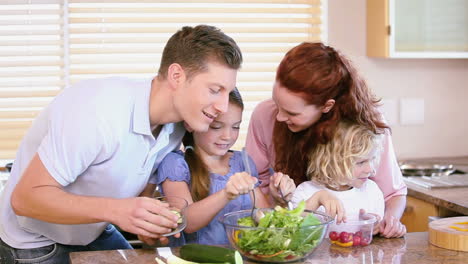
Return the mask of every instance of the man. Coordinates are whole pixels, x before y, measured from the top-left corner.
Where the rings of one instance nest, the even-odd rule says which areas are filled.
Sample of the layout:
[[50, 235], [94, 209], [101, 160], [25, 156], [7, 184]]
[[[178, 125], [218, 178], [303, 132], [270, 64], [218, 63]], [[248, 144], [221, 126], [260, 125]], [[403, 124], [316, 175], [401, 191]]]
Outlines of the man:
[[229, 93], [235, 86], [237, 72], [242, 62], [242, 54], [234, 41], [219, 30], [211, 26], [201, 25], [196, 27], [184, 27], [170, 38], [164, 50], [158, 76], [150, 80], [135, 80], [117, 77], [85, 81], [64, 90], [54, 100], [36, 119], [21, 144], [8, 182], [0, 199], [0, 263], [15, 263], [19, 259], [33, 263], [68, 263], [68, 253], [73, 251], [119, 249], [132, 248], [112, 224], [137, 235], [143, 242], [152, 243], [159, 239], [166, 241], [161, 235], [176, 227], [177, 216], [169, 211], [166, 205], [148, 197], [138, 197], [144, 190], [150, 178], [165, 155], [179, 146], [185, 130], [184, 125], [195, 131], [206, 131], [216, 115], [227, 111]]

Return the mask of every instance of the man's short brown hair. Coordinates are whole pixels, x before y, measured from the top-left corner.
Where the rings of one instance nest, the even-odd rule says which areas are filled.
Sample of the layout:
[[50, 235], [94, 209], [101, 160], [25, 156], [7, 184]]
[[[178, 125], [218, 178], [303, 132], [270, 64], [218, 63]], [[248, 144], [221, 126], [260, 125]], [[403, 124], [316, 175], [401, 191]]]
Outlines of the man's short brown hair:
[[168, 68], [171, 64], [176, 63], [180, 64], [186, 73], [189, 79], [195, 74], [206, 70], [206, 62], [211, 61], [216, 62], [229, 67], [229, 68], [238, 70], [241, 66], [242, 62], [242, 55], [240, 50], [235, 41], [230, 37], [225, 34], [219, 29], [215, 27], [206, 25], [199, 25], [195, 27], [185, 26], [173, 35], [168, 41], [164, 49], [158, 74], [161, 78], [166, 79]]

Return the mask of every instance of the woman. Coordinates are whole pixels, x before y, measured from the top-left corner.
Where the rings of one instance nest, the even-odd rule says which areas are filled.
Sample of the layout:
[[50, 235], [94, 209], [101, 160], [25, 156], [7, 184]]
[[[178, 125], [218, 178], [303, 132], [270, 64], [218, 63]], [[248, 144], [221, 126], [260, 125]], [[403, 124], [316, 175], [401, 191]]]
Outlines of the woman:
[[[263, 187], [268, 187], [272, 169], [290, 176], [298, 184], [307, 181], [306, 171], [310, 161], [308, 155], [316, 145], [330, 140], [339, 122], [346, 121], [362, 125], [377, 134], [384, 134], [383, 151], [380, 158], [380, 164], [373, 179], [384, 193], [386, 210], [381, 223], [380, 234], [386, 237], [395, 237], [406, 228], [399, 222], [406, 203], [407, 188], [403, 181], [395, 156], [388, 128], [377, 109], [379, 101], [375, 98], [350, 62], [331, 47], [318, 43], [302, 43], [288, 52], [278, 67], [276, 79], [273, 89], [273, 98], [259, 104], [252, 114], [247, 139], [247, 149], [256, 164]], [[273, 188], [264, 188], [265, 193], [270, 191], [273, 198], [278, 199], [280, 195]], [[288, 199], [291, 194], [282, 192]]]

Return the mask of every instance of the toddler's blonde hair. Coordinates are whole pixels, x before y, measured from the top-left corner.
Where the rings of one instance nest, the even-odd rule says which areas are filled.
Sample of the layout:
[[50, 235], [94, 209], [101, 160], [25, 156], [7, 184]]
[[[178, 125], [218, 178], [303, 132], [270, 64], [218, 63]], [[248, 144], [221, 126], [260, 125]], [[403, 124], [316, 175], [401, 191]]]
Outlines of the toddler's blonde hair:
[[307, 169], [307, 178], [319, 184], [334, 188], [349, 184], [353, 177], [353, 169], [357, 160], [370, 154], [371, 151], [377, 148], [376, 158], [373, 162], [375, 167], [378, 161], [381, 139], [382, 135], [375, 134], [371, 130], [364, 126], [341, 121], [338, 125], [333, 137], [328, 143], [317, 145], [312, 151], [309, 156], [310, 163]]

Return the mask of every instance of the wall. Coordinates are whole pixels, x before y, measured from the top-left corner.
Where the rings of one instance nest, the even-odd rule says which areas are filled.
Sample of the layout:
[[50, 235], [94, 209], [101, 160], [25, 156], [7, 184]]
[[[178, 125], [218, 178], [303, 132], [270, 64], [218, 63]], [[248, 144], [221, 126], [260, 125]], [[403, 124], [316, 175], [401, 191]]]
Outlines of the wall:
[[468, 59], [380, 59], [366, 57], [366, 0], [328, 0], [328, 44], [338, 49], [350, 58], [378, 97], [386, 99], [421, 98], [425, 100], [425, 119], [423, 125], [402, 125], [398, 122], [392, 126], [394, 146], [399, 159], [418, 157], [444, 157], [468, 155]]

